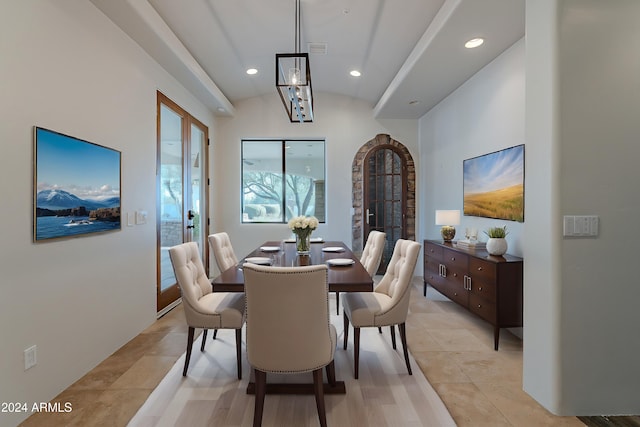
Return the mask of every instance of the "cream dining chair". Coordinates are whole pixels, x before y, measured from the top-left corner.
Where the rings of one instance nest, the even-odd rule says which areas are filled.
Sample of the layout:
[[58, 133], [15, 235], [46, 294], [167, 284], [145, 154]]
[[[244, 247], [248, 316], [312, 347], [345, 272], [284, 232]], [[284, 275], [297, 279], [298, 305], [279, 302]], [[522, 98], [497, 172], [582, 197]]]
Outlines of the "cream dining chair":
[[[375, 276], [381, 262], [384, 250], [386, 233], [374, 230], [371, 230], [368, 236], [360, 260], [365, 269], [372, 278]], [[336, 298], [336, 314], [339, 314], [339, 297], [340, 293], [336, 290], [335, 294]]]
[[237, 361], [237, 376], [240, 380], [242, 376], [241, 361], [241, 333], [245, 318], [245, 308], [244, 295], [240, 293], [234, 293], [212, 292], [212, 287], [204, 269], [197, 244], [193, 242], [188, 242], [170, 248], [169, 253], [176, 278], [181, 291], [184, 310], [188, 327], [188, 337], [186, 355], [182, 376], [186, 376], [190, 359], [194, 338], [195, 328], [203, 328], [201, 351], [204, 351], [208, 329], [235, 329]]
[[349, 321], [354, 326], [354, 378], [358, 378], [359, 364], [360, 328], [365, 327], [376, 327], [391, 326], [393, 348], [396, 349], [394, 325], [398, 325], [408, 373], [412, 374], [408, 353], [405, 324], [408, 311], [410, 296], [410, 286], [421, 245], [413, 241], [399, 239], [396, 243], [385, 274], [372, 292], [359, 292], [347, 293], [344, 297], [343, 305], [344, 313], [344, 349], [347, 350], [347, 344]]
[[238, 259], [234, 251], [229, 237], [226, 232], [221, 232], [209, 235], [208, 240], [211, 247], [219, 270], [222, 272], [230, 268], [238, 263]]
[[334, 355], [337, 341], [336, 329], [330, 322], [328, 296], [327, 265], [319, 265], [299, 267], [272, 267], [245, 263], [243, 267], [246, 302], [246, 340], [247, 358], [255, 373], [255, 393], [254, 426], [260, 426], [263, 413], [267, 373], [290, 374], [308, 372], [313, 372], [314, 387], [316, 403], [320, 425], [326, 426], [323, 383], [323, 368], [326, 368], [327, 376], [330, 384], [335, 385]]

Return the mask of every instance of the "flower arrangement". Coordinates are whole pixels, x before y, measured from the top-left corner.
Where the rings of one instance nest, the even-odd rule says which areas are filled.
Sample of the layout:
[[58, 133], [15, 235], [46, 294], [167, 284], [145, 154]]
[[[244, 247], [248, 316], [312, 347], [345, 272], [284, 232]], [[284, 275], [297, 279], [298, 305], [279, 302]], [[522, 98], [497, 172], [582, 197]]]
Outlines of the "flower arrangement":
[[298, 216], [293, 218], [288, 222], [288, 226], [296, 236], [296, 248], [298, 253], [309, 253], [310, 238], [311, 232], [318, 227], [319, 223], [318, 219], [313, 216], [308, 217], [306, 216]]

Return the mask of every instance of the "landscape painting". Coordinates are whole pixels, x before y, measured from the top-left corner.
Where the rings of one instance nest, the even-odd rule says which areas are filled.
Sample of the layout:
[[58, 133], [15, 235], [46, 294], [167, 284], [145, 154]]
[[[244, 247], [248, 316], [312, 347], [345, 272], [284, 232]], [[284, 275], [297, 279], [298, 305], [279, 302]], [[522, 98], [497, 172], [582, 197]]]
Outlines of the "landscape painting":
[[121, 229], [120, 207], [121, 155], [119, 151], [85, 141], [43, 128], [34, 127], [34, 241], [39, 241], [112, 231]]
[[464, 215], [484, 217], [524, 222], [524, 145], [519, 145], [510, 148], [469, 159], [463, 161], [463, 171]]

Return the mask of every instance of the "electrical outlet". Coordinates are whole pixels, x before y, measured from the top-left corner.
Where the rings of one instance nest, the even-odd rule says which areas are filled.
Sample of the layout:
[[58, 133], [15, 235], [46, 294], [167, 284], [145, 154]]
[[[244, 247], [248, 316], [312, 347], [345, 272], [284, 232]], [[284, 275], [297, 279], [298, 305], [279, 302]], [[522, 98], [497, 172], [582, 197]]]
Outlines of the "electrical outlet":
[[24, 365], [25, 365], [24, 369], [27, 370], [36, 365], [37, 363], [37, 347], [38, 346], [34, 345], [24, 350]]

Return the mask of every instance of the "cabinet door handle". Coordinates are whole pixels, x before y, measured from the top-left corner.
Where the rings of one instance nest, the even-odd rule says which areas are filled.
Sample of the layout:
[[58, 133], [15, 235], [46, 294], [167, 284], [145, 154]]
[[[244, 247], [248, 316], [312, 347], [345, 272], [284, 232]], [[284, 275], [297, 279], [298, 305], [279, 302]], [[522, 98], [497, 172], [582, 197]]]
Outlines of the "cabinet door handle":
[[477, 308], [481, 308], [481, 306], [482, 305], [478, 304]]
[[478, 271], [482, 271], [484, 269], [482, 267], [478, 267], [477, 269]]
[[478, 290], [481, 291], [482, 291], [482, 287], [479, 287]]
[[471, 291], [472, 288], [471, 277], [466, 275], [464, 277], [463, 286], [465, 290], [470, 291]]
[[453, 276], [455, 277], [458, 277], [458, 274], [456, 273], [455, 272]]
[[455, 259], [457, 258], [453, 257], [452, 256], [451, 261], [455, 261]]

